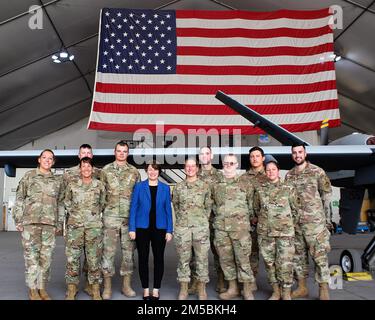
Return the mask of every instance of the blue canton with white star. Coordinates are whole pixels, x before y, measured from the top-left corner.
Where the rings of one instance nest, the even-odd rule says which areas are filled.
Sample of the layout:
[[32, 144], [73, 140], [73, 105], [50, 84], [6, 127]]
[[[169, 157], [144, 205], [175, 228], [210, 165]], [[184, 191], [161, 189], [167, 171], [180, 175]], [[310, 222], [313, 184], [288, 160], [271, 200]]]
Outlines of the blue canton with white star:
[[102, 11], [101, 30], [99, 52], [98, 72], [107, 73], [152, 74], [172, 74], [176, 73], [176, 23], [175, 11], [169, 10], [153, 11], [155, 10], [140, 10], [105, 8]]

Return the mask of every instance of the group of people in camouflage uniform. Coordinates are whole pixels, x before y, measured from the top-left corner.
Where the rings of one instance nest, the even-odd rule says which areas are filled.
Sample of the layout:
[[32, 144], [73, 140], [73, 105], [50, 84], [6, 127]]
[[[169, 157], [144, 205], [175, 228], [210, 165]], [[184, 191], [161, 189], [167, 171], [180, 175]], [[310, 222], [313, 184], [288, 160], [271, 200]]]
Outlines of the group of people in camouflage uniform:
[[[55, 161], [53, 150], [45, 149], [38, 158], [38, 168], [27, 172], [20, 182], [16, 194], [16, 201], [13, 214], [17, 229], [22, 232], [26, 272], [26, 284], [29, 289], [29, 299], [34, 300], [51, 300], [45, 289], [49, 278], [52, 255], [55, 245], [55, 234], [61, 234], [65, 221], [66, 227], [65, 237], [67, 262], [65, 279], [67, 284], [66, 300], [74, 300], [77, 293], [80, 274], [80, 258], [83, 250], [85, 255], [84, 270], [86, 274], [85, 290], [94, 300], [110, 299], [112, 295], [111, 279], [115, 273], [115, 257], [118, 240], [121, 244], [122, 258], [120, 273], [123, 277], [122, 293], [130, 298], [137, 295], [131, 287], [131, 278], [134, 268], [134, 257], [135, 243], [128, 236], [128, 220], [131, 197], [134, 186], [140, 179], [140, 174], [136, 168], [127, 163], [129, 148], [125, 141], [119, 141], [115, 147], [115, 161], [105, 166], [100, 170], [93, 166], [91, 145], [83, 144], [79, 150], [80, 164], [67, 170], [63, 176], [55, 175], [50, 171]], [[100, 284], [104, 278], [104, 292], [100, 295]]]
[[[254, 300], [253, 291], [257, 290], [256, 282], [259, 260], [259, 250], [264, 260], [269, 282], [274, 290], [270, 299], [283, 300], [307, 296], [308, 252], [316, 266], [315, 278], [320, 287], [319, 299], [329, 299], [328, 287], [329, 277], [328, 261], [330, 217], [329, 206], [331, 190], [330, 181], [322, 169], [306, 161], [306, 151], [303, 145], [292, 146], [292, 157], [296, 166], [288, 172], [284, 183], [280, 180], [278, 163], [274, 159], [265, 163], [265, 156], [262, 148], [256, 147], [249, 150], [251, 169], [241, 176], [237, 175], [238, 159], [234, 154], [225, 155], [223, 162], [223, 170], [219, 171], [212, 166], [213, 153], [210, 147], [200, 148], [199, 160], [189, 157], [185, 162], [186, 179], [176, 185], [173, 190], [172, 199], [175, 214], [174, 241], [178, 259], [177, 280], [180, 284], [179, 300], [187, 299], [189, 294], [197, 294], [200, 300], [207, 300], [206, 285], [209, 280], [208, 263], [208, 252], [212, 250], [217, 278], [217, 290], [221, 299], [228, 300], [242, 295], [245, 300]], [[26, 282], [31, 300], [50, 300], [45, 287], [49, 279], [51, 259], [55, 244], [55, 235], [61, 233], [65, 222], [67, 300], [76, 298], [80, 274], [80, 257], [83, 251], [85, 255], [83, 270], [86, 274], [85, 290], [94, 300], [112, 299], [112, 278], [115, 273], [115, 259], [117, 244], [120, 240], [122, 256], [120, 273], [123, 278], [122, 293], [129, 298], [137, 295], [131, 287], [131, 280], [134, 268], [135, 241], [129, 237], [129, 212], [134, 185], [141, 179], [138, 170], [127, 162], [129, 147], [123, 140], [115, 145], [115, 161], [99, 169], [93, 167], [91, 146], [85, 144], [80, 147], [79, 156], [80, 164], [66, 171], [63, 176], [55, 175], [50, 171], [56, 159], [52, 151], [46, 148], [38, 159], [38, 168], [27, 172], [19, 183], [13, 215], [17, 229], [22, 232], [26, 272]], [[298, 288], [291, 293], [294, 276], [298, 281]], [[102, 281], [104, 289], [101, 295], [99, 288]]]
[[[208, 278], [208, 268], [207, 259], [209, 247], [211, 246], [217, 277], [217, 291], [221, 299], [226, 300], [235, 298], [242, 295], [245, 300], [254, 300], [253, 291], [257, 290], [256, 279], [260, 253], [264, 260], [269, 282], [273, 290], [270, 300], [275, 300], [308, 297], [306, 282], [308, 275], [308, 252], [315, 263], [315, 279], [319, 284], [319, 298], [324, 301], [329, 299], [328, 283], [330, 278], [328, 260], [330, 230], [332, 226], [329, 206], [331, 194], [330, 180], [323, 170], [307, 161], [305, 145], [293, 145], [292, 150], [292, 158], [296, 166], [287, 173], [285, 181], [281, 181], [279, 164], [272, 156], [267, 162], [263, 150], [259, 147], [254, 147], [249, 150], [250, 169], [240, 177], [237, 173], [238, 159], [234, 154], [224, 156], [222, 173], [212, 166], [213, 153], [210, 147], [200, 148], [199, 161], [201, 165], [200, 170], [195, 159], [188, 159], [185, 163], [186, 180], [177, 184], [173, 192], [173, 202], [176, 218], [175, 243], [179, 262], [177, 279], [180, 283], [179, 299], [186, 299], [188, 295], [197, 293], [199, 299], [207, 299], [205, 288]], [[299, 283], [295, 291], [291, 292], [294, 277]]]

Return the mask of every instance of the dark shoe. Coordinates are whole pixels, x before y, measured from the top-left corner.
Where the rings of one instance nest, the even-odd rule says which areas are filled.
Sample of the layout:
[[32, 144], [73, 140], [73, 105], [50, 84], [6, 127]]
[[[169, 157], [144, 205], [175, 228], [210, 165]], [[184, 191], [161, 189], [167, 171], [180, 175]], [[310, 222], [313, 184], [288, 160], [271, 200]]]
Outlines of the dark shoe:
[[160, 293], [159, 291], [159, 295], [156, 297], [152, 295], [150, 296], [150, 300], [151, 300], [155, 301], [160, 299]]
[[143, 296], [143, 300], [152, 300], [152, 296]]

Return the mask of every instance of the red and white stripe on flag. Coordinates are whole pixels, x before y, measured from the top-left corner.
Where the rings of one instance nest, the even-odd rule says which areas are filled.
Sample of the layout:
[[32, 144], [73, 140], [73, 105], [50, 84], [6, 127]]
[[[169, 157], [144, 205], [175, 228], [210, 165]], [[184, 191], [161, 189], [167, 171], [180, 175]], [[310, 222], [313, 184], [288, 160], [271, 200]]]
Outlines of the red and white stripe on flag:
[[[272, 121], [293, 132], [319, 129], [322, 120], [330, 118], [330, 127], [340, 125], [333, 52], [333, 32], [329, 25], [331, 17], [328, 9], [309, 11], [297, 11], [283, 10], [271, 12], [225, 11], [174, 11], [175, 25], [175, 44], [175, 71], [167, 73], [157, 70], [165, 65], [154, 55], [163, 50], [157, 39], [164, 41], [162, 34], [156, 28], [169, 23], [163, 15], [169, 16], [170, 11], [154, 11], [152, 18], [147, 20], [151, 10], [143, 10], [103, 9], [102, 14], [97, 72], [91, 113], [88, 129], [130, 132], [143, 128], [155, 131], [157, 122], [164, 123], [164, 129], [178, 128], [187, 133], [189, 129], [241, 129], [241, 134], [254, 134], [262, 132], [257, 128], [253, 128], [248, 121], [214, 98], [219, 89], [241, 103], [249, 106]], [[123, 44], [122, 51], [109, 47], [105, 50], [103, 59], [113, 55], [106, 63], [101, 63], [101, 44], [116, 42], [120, 46], [125, 40], [131, 42], [135, 49]], [[147, 45], [148, 40], [150, 44], [147, 48], [153, 47], [148, 59], [147, 52], [137, 52], [138, 43]], [[118, 23], [119, 19], [128, 24], [134, 42]], [[111, 20], [114, 32], [109, 32], [107, 38], [103, 33], [105, 27], [111, 30]], [[124, 57], [109, 69], [110, 61], [120, 57]], [[106, 13], [110, 19], [105, 26], [103, 20]], [[153, 73], [142, 72], [152, 66]], [[120, 67], [130, 72], [119, 72]], [[136, 66], [141, 72], [133, 72]]]

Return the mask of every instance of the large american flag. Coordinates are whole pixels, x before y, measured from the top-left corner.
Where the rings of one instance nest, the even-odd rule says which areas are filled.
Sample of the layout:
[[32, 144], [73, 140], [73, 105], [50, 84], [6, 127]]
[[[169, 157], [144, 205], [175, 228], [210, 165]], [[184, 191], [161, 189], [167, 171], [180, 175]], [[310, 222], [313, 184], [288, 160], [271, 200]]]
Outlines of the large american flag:
[[157, 123], [164, 123], [164, 130], [177, 128], [188, 134], [188, 129], [241, 129], [241, 134], [253, 134], [262, 132], [257, 128], [250, 126], [248, 121], [214, 98], [218, 89], [291, 131], [318, 130], [323, 119], [330, 119], [330, 126], [336, 126], [340, 124], [333, 54], [333, 32], [329, 25], [331, 17], [328, 9], [309, 11], [297, 11], [283, 10], [272, 12], [226, 11], [187, 11], [104, 8], [101, 13], [100, 32], [95, 89], [88, 127], [92, 129], [131, 132], [144, 128], [155, 132]]

